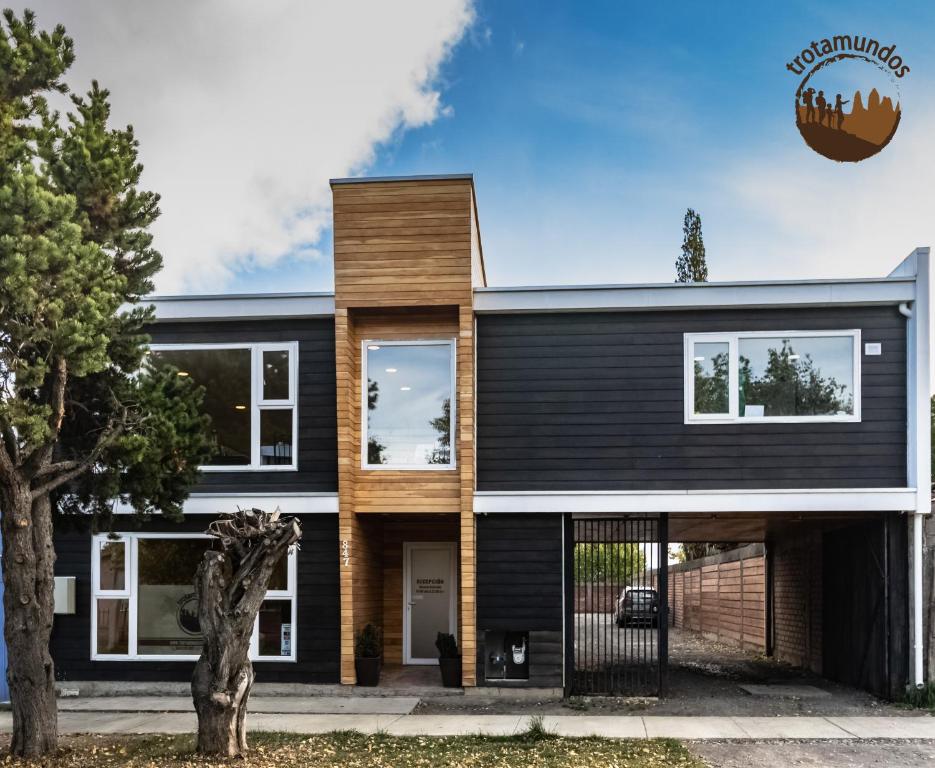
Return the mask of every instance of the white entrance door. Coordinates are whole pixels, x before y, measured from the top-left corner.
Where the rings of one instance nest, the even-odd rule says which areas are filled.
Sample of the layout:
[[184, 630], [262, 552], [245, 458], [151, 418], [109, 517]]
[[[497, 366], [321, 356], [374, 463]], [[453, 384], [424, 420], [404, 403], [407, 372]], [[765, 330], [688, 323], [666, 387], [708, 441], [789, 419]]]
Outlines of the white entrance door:
[[457, 635], [456, 597], [457, 593], [456, 544], [451, 542], [413, 542], [404, 544], [404, 610], [403, 647], [405, 664], [438, 664], [438, 655], [435, 642], [439, 632]]

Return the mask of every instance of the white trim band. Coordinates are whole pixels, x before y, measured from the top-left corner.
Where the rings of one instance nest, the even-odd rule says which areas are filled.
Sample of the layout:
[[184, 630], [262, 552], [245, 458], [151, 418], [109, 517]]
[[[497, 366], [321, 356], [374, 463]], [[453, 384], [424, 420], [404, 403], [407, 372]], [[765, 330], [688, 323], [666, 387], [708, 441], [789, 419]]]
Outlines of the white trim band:
[[144, 299], [142, 303], [149, 303], [154, 307], [157, 321], [175, 322], [205, 320], [238, 320], [255, 318], [297, 318], [334, 316], [334, 294], [270, 294], [264, 295], [236, 294], [194, 296], [155, 296]]
[[576, 513], [599, 514], [658, 513], [739, 513], [913, 511], [916, 503], [915, 488], [858, 488], [854, 489], [775, 489], [699, 491], [632, 491], [475, 492], [474, 508], [475, 514], [514, 513]]
[[[214, 515], [225, 512], [234, 512], [239, 508], [257, 508], [270, 511], [278, 508], [283, 514], [305, 514], [338, 513], [338, 493], [278, 493], [266, 495], [229, 493], [231, 494], [193, 494], [184, 502], [183, 513], [187, 515], [194, 514]], [[128, 504], [117, 501], [114, 510], [114, 514], [133, 514], [133, 508]]]
[[713, 283], [501, 288], [474, 288], [474, 309], [477, 314], [492, 313], [554, 312], [585, 310], [647, 310], [712, 309], [731, 307], [863, 305], [897, 304], [915, 299], [915, 281], [900, 276], [876, 279]]

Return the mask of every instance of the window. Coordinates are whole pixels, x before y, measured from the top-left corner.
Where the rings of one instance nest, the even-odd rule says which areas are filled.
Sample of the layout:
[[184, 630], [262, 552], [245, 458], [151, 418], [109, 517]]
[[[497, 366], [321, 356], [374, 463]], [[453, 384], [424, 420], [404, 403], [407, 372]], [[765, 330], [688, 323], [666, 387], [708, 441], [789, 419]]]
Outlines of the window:
[[203, 345], [153, 345], [150, 352], [151, 363], [176, 367], [179, 376], [190, 377], [205, 388], [204, 409], [211, 418], [217, 452], [205, 470], [296, 469], [296, 388], [297, 344], [285, 344]]
[[[92, 659], [181, 660], [197, 659], [203, 645], [193, 584], [195, 573], [210, 540], [207, 536], [190, 534], [122, 534], [117, 540], [100, 535], [93, 538], [92, 575]], [[294, 630], [296, 613], [296, 551], [294, 547], [274, 570], [251, 640], [251, 657], [255, 660], [295, 660]]]
[[455, 467], [454, 438], [455, 408], [455, 340], [398, 342], [363, 341], [362, 411], [365, 422], [362, 432], [362, 467], [369, 469], [450, 469]]
[[860, 330], [838, 331], [686, 334], [685, 339], [685, 422], [741, 422], [860, 421]]

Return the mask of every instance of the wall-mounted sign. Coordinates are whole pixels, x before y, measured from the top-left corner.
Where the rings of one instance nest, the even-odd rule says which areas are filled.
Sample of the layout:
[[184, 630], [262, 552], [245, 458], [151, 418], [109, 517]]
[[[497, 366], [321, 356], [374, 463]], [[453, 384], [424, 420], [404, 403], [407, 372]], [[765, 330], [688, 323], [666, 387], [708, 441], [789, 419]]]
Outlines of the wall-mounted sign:
[[434, 594], [443, 594], [445, 591], [445, 579], [440, 577], [432, 578], [417, 578], [415, 581], [415, 595]]

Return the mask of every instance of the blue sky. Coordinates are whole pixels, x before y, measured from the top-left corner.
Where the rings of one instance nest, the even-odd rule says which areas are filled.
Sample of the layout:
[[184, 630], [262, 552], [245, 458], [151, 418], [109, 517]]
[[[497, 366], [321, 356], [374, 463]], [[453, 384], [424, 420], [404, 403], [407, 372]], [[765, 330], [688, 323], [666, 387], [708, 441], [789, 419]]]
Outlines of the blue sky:
[[[840, 171], [841, 185], [862, 184], [864, 167], [841, 167], [808, 151], [789, 116], [797, 79], [784, 65], [812, 40], [836, 33], [867, 34], [897, 45], [912, 69], [901, 84], [906, 123], [933, 107], [931, 38], [935, 30], [935, 3], [913, 3], [900, 8], [888, 3], [683, 3], [676, 12], [671, 4], [619, 2], [535, 3], [510, 1], [480, 3], [475, 23], [442, 71], [441, 92], [452, 113], [425, 127], [398, 133], [364, 170], [373, 176], [470, 171], [475, 174], [489, 279], [494, 284], [669, 281], [672, 277], [685, 207], [692, 206], [702, 213], [712, 279], [829, 276], [856, 274], [844, 251], [793, 264], [785, 273], [781, 263], [761, 264], [762, 271], [738, 258], [746, 245], [752, 260], [765, 239], [776, 236], [775, 221], [737, 223], [736, 198], [721, 188], [722, 174], [739, 163], [749, 167], [786, 152], [796, 154], [804, 171]], [[304, 284], [327, 287], [332, 274], [325, 260], [294, 265]], [[874, 274], [885, 272], [918, 243], [893, 234], [891, 251], [881, 253]], [[282, 264], [265, 274], [253, 273], [235, 282], [244, 289], [278, 285]], [[887, 151], [863, 164], [871, 171], [900, 146], [899, 133]], [[770, 185], [769, 165], [764, 164], [763, 184]]]
[[[113, 86], [116, 117], [136, 124], [150, 181], [165, 196], [157, 242], [167, 259], [166, 285], [174, 292], [331, 290], [333, 284], [326, 176], [474, 172], [489, 281], [492, 285], [670, 281], [680, 244], [682, 216], [689, 205], [701, 212], [712, 280], [884, 275], [915, 246], [933, 242], [935, 144], [929, 138], [935, 110], [932, 45], [935, 3], [830, 2], [742, 3], [533, 2], [478, 0], [407, 0], [379, 19], [384, 3], [361, 0], [340, 4], [273, 3], [277, 15], [258, 26], [252, 3], [205, 1], [196, 7], [220, 20], [217, 30], [179, 23], [192, 6], [168, 0], [157, 15], [144, 4], [81, 0], [69, 8], [41, 0], [48, 21], [63, 19], [78, 41], [77, 80], [94, 76]], [[897, 46], [912, 70], [900, 83], [904, 118], [894, 141], [878, 156], [854, 165], [833, 163], [806, 148], [793, 124], [792, 103], [798, 80], [784, 65], [813, 40], [835, 34], [862, 34]], [[200, 222], [183, 214], [212, 199], [224, 201]], [[189, 96], [199, 113], [174, 116], [172, 106]], [[251, 214], [267, 203], [271, 211], [254, 222]], [[387, 102], [369, 113], [365, 105], [382, 99]], [[195, 159], [180, 160], [189, 142]], [[225, 151], [206, 159], [219, 141]]]

